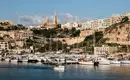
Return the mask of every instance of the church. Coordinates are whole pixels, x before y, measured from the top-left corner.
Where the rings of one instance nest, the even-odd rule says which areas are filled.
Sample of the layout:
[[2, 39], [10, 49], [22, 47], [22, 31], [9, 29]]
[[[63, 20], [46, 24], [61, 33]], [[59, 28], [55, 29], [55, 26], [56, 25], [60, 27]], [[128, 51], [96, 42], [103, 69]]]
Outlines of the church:
[[52, 23], [50, 22], [48, 17], [46, 17], [44, 21], [40, 26], [42, 28], [48, 28], [53, 29], [51, 28], [56, 28], [58, 24], [58, 21], [57, 16], [55, 11], [53, 18], [53, 22]]

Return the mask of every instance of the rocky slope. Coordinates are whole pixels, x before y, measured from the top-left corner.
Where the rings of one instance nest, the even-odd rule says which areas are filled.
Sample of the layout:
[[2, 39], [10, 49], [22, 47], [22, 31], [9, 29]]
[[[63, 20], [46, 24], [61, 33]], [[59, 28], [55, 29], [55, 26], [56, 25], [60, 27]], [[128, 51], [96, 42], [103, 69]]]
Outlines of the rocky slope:
[[130, 46], [130, 22], [127, 18], [123, 18], [121, 22], [119, 23], [114, 24], [107, 28], [106, 27], [104, 38], [108, 38], [109, 39], [105, 42], [108, 43], [116, 43], [124, 45], [128, 45], [129, 44]]

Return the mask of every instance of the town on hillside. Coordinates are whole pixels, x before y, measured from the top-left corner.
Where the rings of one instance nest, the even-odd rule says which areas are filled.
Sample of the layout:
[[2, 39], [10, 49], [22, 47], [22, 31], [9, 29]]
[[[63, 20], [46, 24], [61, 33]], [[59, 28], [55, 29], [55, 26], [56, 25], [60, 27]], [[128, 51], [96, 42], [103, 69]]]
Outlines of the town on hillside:
[[92, 55], [96, 55], [103, 56], [111, 58], [116, 56], [121, 57], [125, 55], [125, 58], [129, 58], [130, 60], [130, 54], [129, 56], [130, 50], [130, 13], [123, 14], [102, 19], [93, 20], [81, 22], [73, 21], [75, 22], [67, 22], [63, 24], [58, 23], [58, 18], [56, 14], [57, 13], [54, 13], [53, 20], [51, 23], [48, 17], [44, 18], [46, 19], [38, 26], [32, 26], [34, 27], [25, 26], [22, 24], [15, 24], [11, 21], [7, 20], [0, 20], [0, 48], [1, 58], [3, 59], [8, 57], [8, 55], [14, 55], [19, 54], [17, 55], [36, 54], [44, 54], [42, 55], [51, 54], [79, 54]]

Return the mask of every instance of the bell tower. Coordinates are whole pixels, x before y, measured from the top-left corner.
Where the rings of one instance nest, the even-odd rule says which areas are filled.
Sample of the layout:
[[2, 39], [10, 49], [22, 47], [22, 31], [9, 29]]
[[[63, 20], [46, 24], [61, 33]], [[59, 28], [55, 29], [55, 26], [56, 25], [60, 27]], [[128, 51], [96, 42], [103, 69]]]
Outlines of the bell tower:
[[57, 25], [58, 24], [56, 12], [54, 12], [53, 23], [53, 24]]

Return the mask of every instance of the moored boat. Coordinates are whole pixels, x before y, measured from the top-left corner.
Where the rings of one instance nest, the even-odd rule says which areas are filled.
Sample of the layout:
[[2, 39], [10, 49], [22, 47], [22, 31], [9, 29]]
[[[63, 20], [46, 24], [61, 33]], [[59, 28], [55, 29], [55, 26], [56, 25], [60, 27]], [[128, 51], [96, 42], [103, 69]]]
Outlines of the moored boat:
[[82, 59], [80, 59], [78, 63], [80, 64], [87, 65], [93, 65], [94, 64], [92, 60]]
[[117, 60], [111, 60], [110, 63], [113, 64], [121, 64], [121, 61]]
[[59, 65], [57, 66], [56, 67], [55, 65], [54, 70], [59, 71], [64, 71], [65, 70], [65, 66]]
[[99, 58], [98, 61], [100, 65], [109, 65], [110, 64], [110, 60], [108, 60], [105, 58]]
[[11, 59], [11, 63], [17, 63], [19, 61], [17, 59], [13, 59], [12, 61]]
[[130, 64], [130, 60], [123, 60], [122, 59], [121, 64]]

